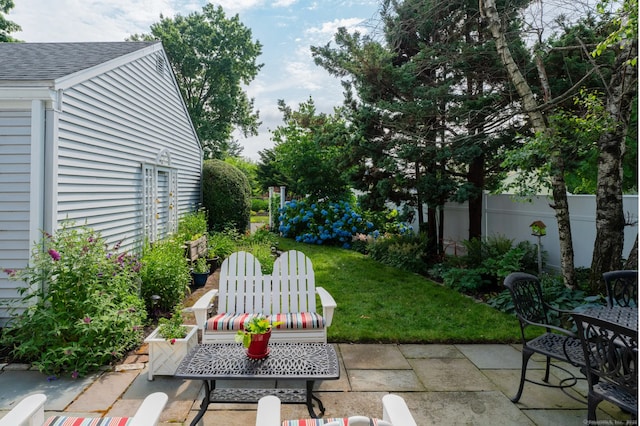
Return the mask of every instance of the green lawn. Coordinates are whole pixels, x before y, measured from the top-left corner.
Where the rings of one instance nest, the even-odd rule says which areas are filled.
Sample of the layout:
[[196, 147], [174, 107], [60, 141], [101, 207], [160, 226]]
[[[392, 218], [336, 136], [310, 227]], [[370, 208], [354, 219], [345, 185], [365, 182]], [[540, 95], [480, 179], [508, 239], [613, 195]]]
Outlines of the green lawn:
[[316, 285], [323, 287], [331, 293], [338, 305], [327, 337], [332, 342], [386, 342], [409, 343], [503, 343], [520, 342], [520, 334], [517, 319], [418, 275], [384, 265], [354, 251], [337, 248], [298, 243], [289, 239], [280, 239], [279, 249], [283, 250], [295, 249], [304, 252], [312, 260], [316, 276]]

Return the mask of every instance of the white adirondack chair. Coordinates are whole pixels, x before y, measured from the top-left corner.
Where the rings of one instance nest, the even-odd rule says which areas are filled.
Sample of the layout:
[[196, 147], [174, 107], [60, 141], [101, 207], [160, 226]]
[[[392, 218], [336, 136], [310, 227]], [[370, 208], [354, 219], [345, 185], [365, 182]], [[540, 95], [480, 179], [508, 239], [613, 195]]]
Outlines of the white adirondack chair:
[[[363, 416], [351, 416], [344, 418], [328, 418], [322, 419], [324, 426], [366, 426], [374, 425], [381, 426], [415, 426], [417, 425], [403, 398], [397, 395], [391, 394], [387, 394], [382, 399], [382, 419], [373, 419]], [[280, 410], [281, 402], [276, 396], [265, 396], [259, 400], [256, 419], [256, 426], [281, 426], [283, 423]], [[301, 419], [299, 420], [287, 420], [286, 424], [291, 426], [317, 424], [313, 420], [307, 419]]]
[[[42, 394], [34, 394], [26, 397], [21, 401], [10, 411], [5, 416], [0, 419], [0, 426], [54, 426], [72, 424], [83, 424], [89, 418], [84, 418], [61, 415], [50, 417], [45, 421], [44, 416], [44, 407], [46, 400], [46, 395]], [[101, 426], [120, 425], [125, 423], [129, 426], [153, 426], [157, 425], [161, 414], [168, 400], [168, 396], [160, 391], [149, 395], [145, 398], [133, 417], [124, 418], [122, 417], [109, 417], [99, 418]]]
[[[271, 341], [326, 342], [326, 330], [331, 324], [336, 303], [329, 293], [321, 287], [315, 287], [315, 278], [311, 262], [303, 253], [296, 251], [285, 252], [275, 261], [272, 275], [262, 275], [261, 266], [258, 260], [248, 252], [240, 251], [233, 254], [224, 260], [220, 271], [219, 289], [210, 291], [201, 297], [191, 308], [196, 318], [197, 325], [202, 331], [202, 343], [229, 343], [234, 341], [237, 330], [243, 327], [253, 316], [262, 315], [270, 318], [272, 322], [283, 322], [272, 331]], [[213, 301], [217, 297], [217, 313], [211, 318], [207, 318]], [[322, 316], [316, 312], [316, 293], [319, 295], [323, 309]]]

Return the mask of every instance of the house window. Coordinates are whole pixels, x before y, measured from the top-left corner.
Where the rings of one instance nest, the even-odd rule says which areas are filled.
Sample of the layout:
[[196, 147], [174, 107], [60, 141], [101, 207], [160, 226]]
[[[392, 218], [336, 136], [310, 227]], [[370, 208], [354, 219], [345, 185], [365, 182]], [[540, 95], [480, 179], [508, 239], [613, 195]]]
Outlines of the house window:
[[142, 164], [142, 173], [143, 227], [144, 237], [151, 242], [160, 240], [176, 232], [178, 221], [178, 201], [177, 194], [178, 188], [177, 169], [171, 166], [169, 150], [163, 150], [158, 155], [155, 162], [146, 162]]

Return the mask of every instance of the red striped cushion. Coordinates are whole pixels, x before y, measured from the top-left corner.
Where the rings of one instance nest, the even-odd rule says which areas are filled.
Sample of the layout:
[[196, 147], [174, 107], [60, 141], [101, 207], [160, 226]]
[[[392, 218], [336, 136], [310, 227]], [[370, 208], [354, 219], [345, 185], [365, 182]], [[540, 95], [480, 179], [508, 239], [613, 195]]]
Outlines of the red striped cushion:
[[321, 426], [328, 423], [336, 422], [340, 422], [340, 424], [344, 426], [348, 426], [348, 418], [322, 418], [318, 419], [304, 419], [284, 421], [281, 426]]
[[325, 327], [325, 319], [319, 314], [308, 312], [303, 312], [301, 313], [282, 313], [271, 315], [269, 318], [271, 323], [281, 322], [281, 324], [276, 327], [278, 329], [320, 329]]
[[[282, 422], [282, 426], [322, 426], [327, 424], [336, 422], [343, 426], [348, 426], [349, 418], [322, 418], [320, 419], [308, 419], [290, 420]], [[377, 426], [392, 426], [391, 424], [385, 421], [378, 419], [369, 419], [372, 425]]]
[[205, 331], [218, 330], [239, 330], [244, 329], [244, 325], [252, 318], [258, 316], [258, 314], [253, 314], [243, 313], [239, 314], [225, 313], [221, 313], [209, 318], [205, 324]]
[[125, 426], [129, 424], [131, 420], [130, 418], [122, 417], [87, 418], [62, 416], [53, 416], [46, 420], [43, 426]]

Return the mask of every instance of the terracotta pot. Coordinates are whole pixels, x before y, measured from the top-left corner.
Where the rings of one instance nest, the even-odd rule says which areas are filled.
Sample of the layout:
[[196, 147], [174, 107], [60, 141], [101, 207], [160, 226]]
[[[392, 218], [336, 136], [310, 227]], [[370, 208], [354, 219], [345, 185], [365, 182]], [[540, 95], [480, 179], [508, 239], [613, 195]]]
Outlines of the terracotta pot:
[[260, 359], [265, 357], [269, 354], [268, 342], [270, 338], [271, 334], [271, 329], [267, 333], [261, 334], [253, 334], [251, 342], [247, 351], [247, 355], [251, 358], [256, 359]]

